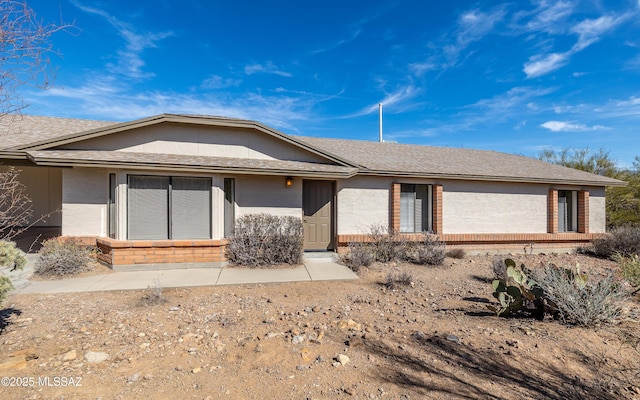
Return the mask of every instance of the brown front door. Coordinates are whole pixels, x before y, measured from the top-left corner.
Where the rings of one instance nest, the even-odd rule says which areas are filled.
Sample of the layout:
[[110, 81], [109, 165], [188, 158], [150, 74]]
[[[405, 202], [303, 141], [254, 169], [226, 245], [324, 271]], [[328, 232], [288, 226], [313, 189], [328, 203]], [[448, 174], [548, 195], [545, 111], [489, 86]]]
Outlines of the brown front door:
[[304, 237], [304, 250], [327, 250], [332, 249], [333, 235], [333, 182], [329, 181], [321, 181], [303, 180], [303, 215]]

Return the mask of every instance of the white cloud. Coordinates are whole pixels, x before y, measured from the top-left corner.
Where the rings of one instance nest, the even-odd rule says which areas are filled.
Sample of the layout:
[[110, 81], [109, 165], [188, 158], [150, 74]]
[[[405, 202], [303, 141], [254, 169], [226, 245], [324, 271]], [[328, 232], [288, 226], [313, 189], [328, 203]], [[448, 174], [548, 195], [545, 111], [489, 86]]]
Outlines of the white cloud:
[[559, 121], [555, 121], [551, 120], [553, 121], [548, 121], [540, 125], [540, 126], [545, 128], [554, 132], [565, 132], [586, 131], [590, 131], [608, 129], [607, 127], [600, 125], [586, 126], [588, 125], [571, 122]]
[[245, 74], [250, 75], [258, 73], [274, 74], [279, 76], [288, 77], [294, 76], [290, 73], [282, 70], [278, 67], [271, 61], [268, 61], [267, 64], [253, 64], [245, 66], [244, 70]]
[[224, 78], [218, 75], [211, 75], [202, 82], [200, 86], [204, 89], [219, 89], [232, 87], [240, 85], [243, 81], [240, 79]]
[[107, 66], [112, 73], [120, 74], [135, 79], [140, 79], [149, 78], [155, 75], [151, 72], [147, 72], [143, 70], [145, 63], [142, 57], [144, 50], [157, 47], [157, 42], [174, 35], [172, 31], [160, 32], [147, 32], [138, 30], [133, 24], [127, 23], [119, 20], [105, 11], [100, 9], [82, 5], [76, 1], [71, 1], [75, 6], [86, 13], [97, 15], [103, 18], [116, 29], [118, 33], [125, 41], [125, 47], [117, 51], [118, 59], [115, 64], [107, 64]]
[[534, 16], [526, 25], [526, 29], [530, 31], [542, 31], [550, 33], [556, 33], [562, 31], [564, 25], [558, 22], [570, 15], [573, 11], [575, 7], [575, 3], [568, 1], [563, 1], [551, 2], [544, 0], [539, 2], [538, 8], [534, 12]]
[[571, 56], [583, 50], [600, 39], [601, 36], [612, 30], [625, 20], [629, 18], [630, 13], [620, 15], [616, 16], [606, 15], [596, 19], [587, 19], [580, 22], [570, 28], [570, 32], [579, 36], [577, 41], [567, 52], [556, 52], [544, 55], [542, 54], [532, 56], [524, 66], [523, 70], [528, 78], [533, 78], [548, 74], [568, 64]]
[[389, 107], [388, 110], [393, 113], [396, 113], [400, 111], [405, 111], [415, 106], [408, 102], [415, 97], [421, 90], [413, 85], [408, 85], [401, 88], [392, 93], [388, 94], [382, 99], [380, 101], [357, 112], [344, 117], [342, 118], [349, 118], [366, 115], [377, 112], [379, 108], [378, 104], [382, 103], [384, 107]]
[[532, 56], [526, 64], [525, 64], [523, 69], [528, 78], [532, 78], [544, 75], [557, 69], [567, 64], [569, 57], [569, 53], [552, 53], [547, 55], [538, 55]]

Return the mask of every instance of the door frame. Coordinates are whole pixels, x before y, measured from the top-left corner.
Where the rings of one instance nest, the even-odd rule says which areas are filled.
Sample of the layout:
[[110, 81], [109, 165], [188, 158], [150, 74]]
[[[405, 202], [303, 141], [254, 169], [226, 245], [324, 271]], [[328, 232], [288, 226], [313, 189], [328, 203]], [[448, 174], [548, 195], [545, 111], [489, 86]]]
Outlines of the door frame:
[[303, 187], [301, 196], [302, 204], [301, 216], [303, 220], [303, 228], [304, 226], [304, 194], [305, 196], [304, 186], [305, 182], [331, 182], [331, 190], [330, 225], [330, 241], [326, 250], [302, 249], [306, 252], [317, 252], [328, 251], [333, 252], [337, 251], [337, 198], [337, 183], [335, 180], [319, 179], [303, 179], [302, 183]]

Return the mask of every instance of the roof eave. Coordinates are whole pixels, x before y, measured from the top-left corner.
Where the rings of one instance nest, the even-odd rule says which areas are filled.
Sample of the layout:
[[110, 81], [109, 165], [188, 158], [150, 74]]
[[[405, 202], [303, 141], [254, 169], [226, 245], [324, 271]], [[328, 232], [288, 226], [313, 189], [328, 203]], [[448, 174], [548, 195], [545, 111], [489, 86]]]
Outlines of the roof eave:
[[460, 180], [513, 182], [518, 183], [555, 184], [590, 186], [627, 186], [627, 182], [612, 179], [611, 181], [602, 182], [602, 181], [544, 178], [524, 177], [492, 176], [465, 174], [458, 174], [416, 173], [397, 171], [365, 170], [359, 172], [359, 175], [380, 176], [387, 176], [413, 178], [443, 179]]
[[29, 155], [29, 159], [35, 164], [39, 166], [62, 167], [106, 168], [113, 169], [123, 168], [141, 170], [161, 170], [170, 171], [208, 173], [231, 173], [251, 175], [297, 176], [302, 177], [344, 179], [357, 175], [357, 170], [353, 169], [345, 172], [336, 172], [324, 171], [320, 172], [295, 169], [277, 168], [257, 168], [222, 166], [207, 166], [176, 164], [136, 162], [92, 160], [81, 160], [65, 159], [65, 160], [36, 157]]
[[28, 158], [26, 152], [22, 151], [12, 150], [0, 150], [0, 159], [6, 159], [23, 160], [27, 160]]

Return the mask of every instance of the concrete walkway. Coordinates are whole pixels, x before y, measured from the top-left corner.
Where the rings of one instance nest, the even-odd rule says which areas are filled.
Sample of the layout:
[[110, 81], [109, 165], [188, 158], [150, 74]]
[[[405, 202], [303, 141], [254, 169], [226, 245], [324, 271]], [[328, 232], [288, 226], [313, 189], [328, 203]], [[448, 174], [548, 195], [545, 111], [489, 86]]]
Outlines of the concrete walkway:
[[69, 278], [57, 280], [37, 281], [28, 280], [35, 258], [31, 258], [29, 263], [24, 270], [9, 274], [6, 270], [1, 271], [10, 276], [16, 289], [12, 293], [26, 294], [35, 293], [62, 293], [77, 292], [144, 289], [155, 286], [157, 280], [163, 288], [268, 283], [273, 283], [309, 281], [348, 280], [358, 279], [358, 276], [346, 267], [335, 262], [330, 253], [325, 257], [305, 256], [303, 266], [288, 268], [273, 269], [263, 268], [232, 268], [228, 267], [216, 268], [165, 269], [161, 270], [116, 272], [77, 278]]

